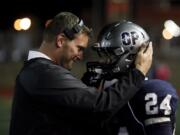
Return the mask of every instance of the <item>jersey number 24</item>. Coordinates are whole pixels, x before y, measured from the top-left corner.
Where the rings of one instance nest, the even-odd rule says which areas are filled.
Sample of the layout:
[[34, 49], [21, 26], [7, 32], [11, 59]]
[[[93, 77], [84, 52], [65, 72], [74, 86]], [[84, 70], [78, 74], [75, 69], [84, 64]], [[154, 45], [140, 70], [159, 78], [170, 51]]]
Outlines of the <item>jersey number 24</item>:
[[170, 99], [171, 101], [172, 95], [168, 94], [165, 96], [163, 100], [159, 103], [158, 102], [158, 95], [155, 93], [147, 93], [145, 96], [145, 102], [146, 100], [145, 109], [147, 115], [151, 115], [158, 114], [160, 110], [165, 113], [163, 114], [165, 115], [169, 115], [171, 112]]

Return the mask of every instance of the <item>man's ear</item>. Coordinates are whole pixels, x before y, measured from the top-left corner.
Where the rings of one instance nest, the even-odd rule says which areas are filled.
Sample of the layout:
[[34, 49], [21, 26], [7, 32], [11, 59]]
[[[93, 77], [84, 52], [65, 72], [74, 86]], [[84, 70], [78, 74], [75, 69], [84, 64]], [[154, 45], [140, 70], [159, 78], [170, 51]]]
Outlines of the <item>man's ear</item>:
[[58, 36], [57, 34], [56, 41], [56, 47], [61, 48], [63, 44], [65, 41], [65, 36], [63, 34], [59, 34]]

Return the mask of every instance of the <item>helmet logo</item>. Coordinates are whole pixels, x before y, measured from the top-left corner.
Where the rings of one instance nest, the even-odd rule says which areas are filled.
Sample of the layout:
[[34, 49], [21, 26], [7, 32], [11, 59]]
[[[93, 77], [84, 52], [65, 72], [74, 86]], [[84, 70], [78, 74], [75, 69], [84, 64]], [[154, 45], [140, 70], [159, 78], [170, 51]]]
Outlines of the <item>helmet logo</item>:
[[136, 40], [138, 40], [139, 36], [137, 32], [133, 31], [129, 32], [122, 32], [121, 35], [122, 44], [125, 45], [135, 45], [136, 44]]

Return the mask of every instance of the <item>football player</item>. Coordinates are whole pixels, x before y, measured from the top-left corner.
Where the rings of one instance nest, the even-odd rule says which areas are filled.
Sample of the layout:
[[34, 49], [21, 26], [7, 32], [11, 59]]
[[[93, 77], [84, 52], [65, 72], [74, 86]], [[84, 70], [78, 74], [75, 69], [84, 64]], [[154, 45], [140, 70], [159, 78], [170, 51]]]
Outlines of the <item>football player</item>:
[[109, 122], [108, 125], [112, 133], [111, 134], [119, 135], [123, 135], [125, 133], [128, 135], [175, 135], [175, 132], [176, 114], [178, 97], [175, 89], [171, 84], [166, 81], [155, 79], [151, 79], [149, 80], [145, 80], [143, 85], [140, 91], [120, 110], [114, 116]]
[[[168, 82], [162, 80], [158, 80], [152, 79], [150, 80], [146, 79], [140, 90], [121, 110], [117, 110], [116, 114], [113, 115], [112, 118], [105, 121], [104, 128], [108, 130], [109, 134], [114, 135], [173, 135], [175, 132], [176, 114], [178, 97], [175, 88]], [[89, 71], [94, 73], [89, 81], [89, 85], [99, 86], [99, 80], [104, 80], [101, 87], [105, 87], [110, 85], [115, 88], [117, 87], [114, 82], [116, 82], [116, 76], [119, 76], [125, 72], [131, 70], [134, 65], [134, 61], [139, 49], [142, 45], [148, 46], [151, 43], [148, 35], [143, 28], [136, 24], [128, 21], [122, 21], [109, 24], [104, 27], [100, 33], [98, 37], [98, 41], [93, 48], [104, 59], [103, 63], [89, 62], [87, 67]]]

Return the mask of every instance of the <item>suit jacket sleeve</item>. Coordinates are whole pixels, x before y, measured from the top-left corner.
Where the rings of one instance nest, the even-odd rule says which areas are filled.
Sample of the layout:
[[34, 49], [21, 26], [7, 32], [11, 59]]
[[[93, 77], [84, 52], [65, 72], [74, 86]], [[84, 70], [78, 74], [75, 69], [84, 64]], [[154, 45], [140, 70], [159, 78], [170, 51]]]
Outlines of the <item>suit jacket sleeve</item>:
[[24, 89], [32, 98], [37, 104], [42, 105], [51, 107], [51, 109], [56, 109], [57, 113], [59, 108], [63, 108], [61, 107], [69, 108], [77, 110], [85, 110], [89, 112], [106, 112], [104, 111], [112, 112], [120, 108], [140, 89], [141, 83], [144, 79], [144, 77], [141, 72], [135, 69], [124, 75], [113, 86], [109, 87], [107, 91], [99, 91], [95, 88], [86, 86], [82, 81], [76, 78], [67, 70], [61, 67], [57, 66], [46, 66], [47, 67], [37, 68], [33, 67], [33, 69], [29, 70], [30, 68], [23, 70], [19, 76], [20, 83]]

